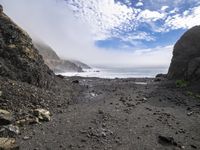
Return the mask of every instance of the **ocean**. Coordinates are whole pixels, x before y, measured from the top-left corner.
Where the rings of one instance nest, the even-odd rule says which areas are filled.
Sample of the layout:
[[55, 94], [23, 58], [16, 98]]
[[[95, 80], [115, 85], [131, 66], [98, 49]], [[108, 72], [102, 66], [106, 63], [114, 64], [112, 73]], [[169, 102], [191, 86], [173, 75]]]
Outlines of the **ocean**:
[[146, 78], [144, 77], [150, 78], [154, 77], [158, 74], [161, 73], [165, 73], [166, 75], [168, 68], [162, 68], [101, 68], [85, 69], [84, 72], [72, 72], [60, 73], [64, 76], [73, 76], [90, 77], [108, 78], [110, 79], [119, 78]]

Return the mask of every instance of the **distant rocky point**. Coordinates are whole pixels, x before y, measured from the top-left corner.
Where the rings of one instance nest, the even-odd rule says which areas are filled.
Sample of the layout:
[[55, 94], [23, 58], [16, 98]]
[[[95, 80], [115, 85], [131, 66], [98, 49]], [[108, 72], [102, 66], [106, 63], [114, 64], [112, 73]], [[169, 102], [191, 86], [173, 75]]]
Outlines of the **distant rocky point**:
[[86, 64], [76, 60], [69, 60], [72, 62], [83, 69], [91, 69], [91, 67]]
[[55, 72], [57, 73], [68, 72], [83, 72], [83, 69], [89, 69], [91, 68], [87, 65], [79, 61], [73, 60], [74, 61], [68, 60], [64, 60], [60, 58], [52, 48], [43, 42], [39, 41], [34, 41], [34, 46], [38, 49], [40, 54], [42, 55], [45, 62], [49, 67], [51, 69]]
[[174, 47], [173, 53], [173, 57], [171, 63], [168, 73], [167, 77], [170, 79], [178, 79], [192, 81], [199, 81], [200, 79], [200, 26], [196, 26], [190, 29], [185, 33], [183, 35], [177, 42]]

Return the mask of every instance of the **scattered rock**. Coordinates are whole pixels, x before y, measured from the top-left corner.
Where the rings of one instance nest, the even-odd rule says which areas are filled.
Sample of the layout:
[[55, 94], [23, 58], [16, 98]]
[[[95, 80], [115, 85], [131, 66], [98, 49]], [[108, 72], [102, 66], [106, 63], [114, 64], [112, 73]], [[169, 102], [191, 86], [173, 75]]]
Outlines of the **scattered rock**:
[[13, 138], [0, 138], [0, 150], [19, 150], [19, 146], [16, 145], [16, 140]]
[[197, 149], [197, 146], [196, 146], [192, 144], [191, 143], [191, 147], [194, 149]]
[[157, 73], [156, 78], [166, 78], [167, 76], [167, 74], [158, 74]]
[[0, 97], [4, 94], [2, 93], [4, 92], [0, 91]]
[[66, 77], [60, 74], [59, 74], [57, 75], [56, 76], [62, 79], [64, 79]]
[[35, 124], [39, 123], [39, 119], [36, 117], [27, 117], [24, 119], [22, 119], [15, 122], [15, 124], [19, 125], [20, 126], [28, 125]]
[[34, 111], [34, 115], [38, 118], [39, 118], [40, 121], [50, 121], [51, 117], [50, 119], [50, 112], [48, 110], [44, 109], [35, 109]]
[[173, 137], [168, 137], [160, 135], [159, 137], [158, 135], [158, 142], [163, 145], [167, 146], [171, 145], [178, 146], [177, 141], [176, 143]]
[[188, 111], [187, 116], [191, 116], [193, 113], [194, 112], [189, 112]]
[[8, 135], [13, 135], [11, 136], [18, 135], [20, 132], [20, 130], [18, 126], [10, 125], [6, 126], [5, 125], [2, 129], [2, 131], [6, 132]]
[[23, 140], [29, 140], [31, 138], [29, 136], [25, 136], [24, 135]]
[[7, 125], [11, 124], [12, 120], [12, 116], [10, 112], [2, 109], [0, 109], [0, 125]]
[[98, 113], [99, 114], [103, 114], [104, 113], [102, 109], [101, 111], [99, 108]]
[[72, 83], [78, 84], [79, 82], [79, 80], [73, 80]]
[[158, 77], [157, 77], [153, 80], [156, 82], [158, 82], [162, 80], [162, 78]]

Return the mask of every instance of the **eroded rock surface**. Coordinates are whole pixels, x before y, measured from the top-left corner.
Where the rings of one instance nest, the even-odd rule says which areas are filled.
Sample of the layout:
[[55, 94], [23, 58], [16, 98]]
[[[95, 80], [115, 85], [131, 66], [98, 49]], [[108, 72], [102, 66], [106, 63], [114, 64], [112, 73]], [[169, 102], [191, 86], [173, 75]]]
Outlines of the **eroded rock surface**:
[[41, 87], [49, 87], [53, 82], [54, 74], [45, 64], [42, 58], [37, 49], [33, 46], [32, 41], [32, 39], [28, 36], [29, 35], [25, 32], [19, 27], [8, 17], [3, 13], [1, 13], [0, 16], [0, 76], [10, 78], [8, 79], [16, 80], [24, 82]]
[[168, 72], [168, 78], [171, 79], [182, 79], [191, 81], [195, 81], [200, 80], [200, 26], [195, 26], [186, 32], [178, 41], [175, 45], [174, 48], [172, 61]]

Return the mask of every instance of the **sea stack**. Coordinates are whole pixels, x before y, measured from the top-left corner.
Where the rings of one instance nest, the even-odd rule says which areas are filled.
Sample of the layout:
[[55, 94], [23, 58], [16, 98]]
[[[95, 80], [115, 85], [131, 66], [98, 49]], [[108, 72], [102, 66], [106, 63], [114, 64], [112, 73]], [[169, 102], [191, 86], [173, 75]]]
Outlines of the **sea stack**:
[[167, 77], [170, 79], [174, 79], [176, 80], [178, 79], [192, 81], [199, 81], [200, 79], [200, 26], [196, 26], [190, 29], [185, 33], [183, 35], [177, 42], [174, 47], [173, 53], [173, 57], [171, 62]]

